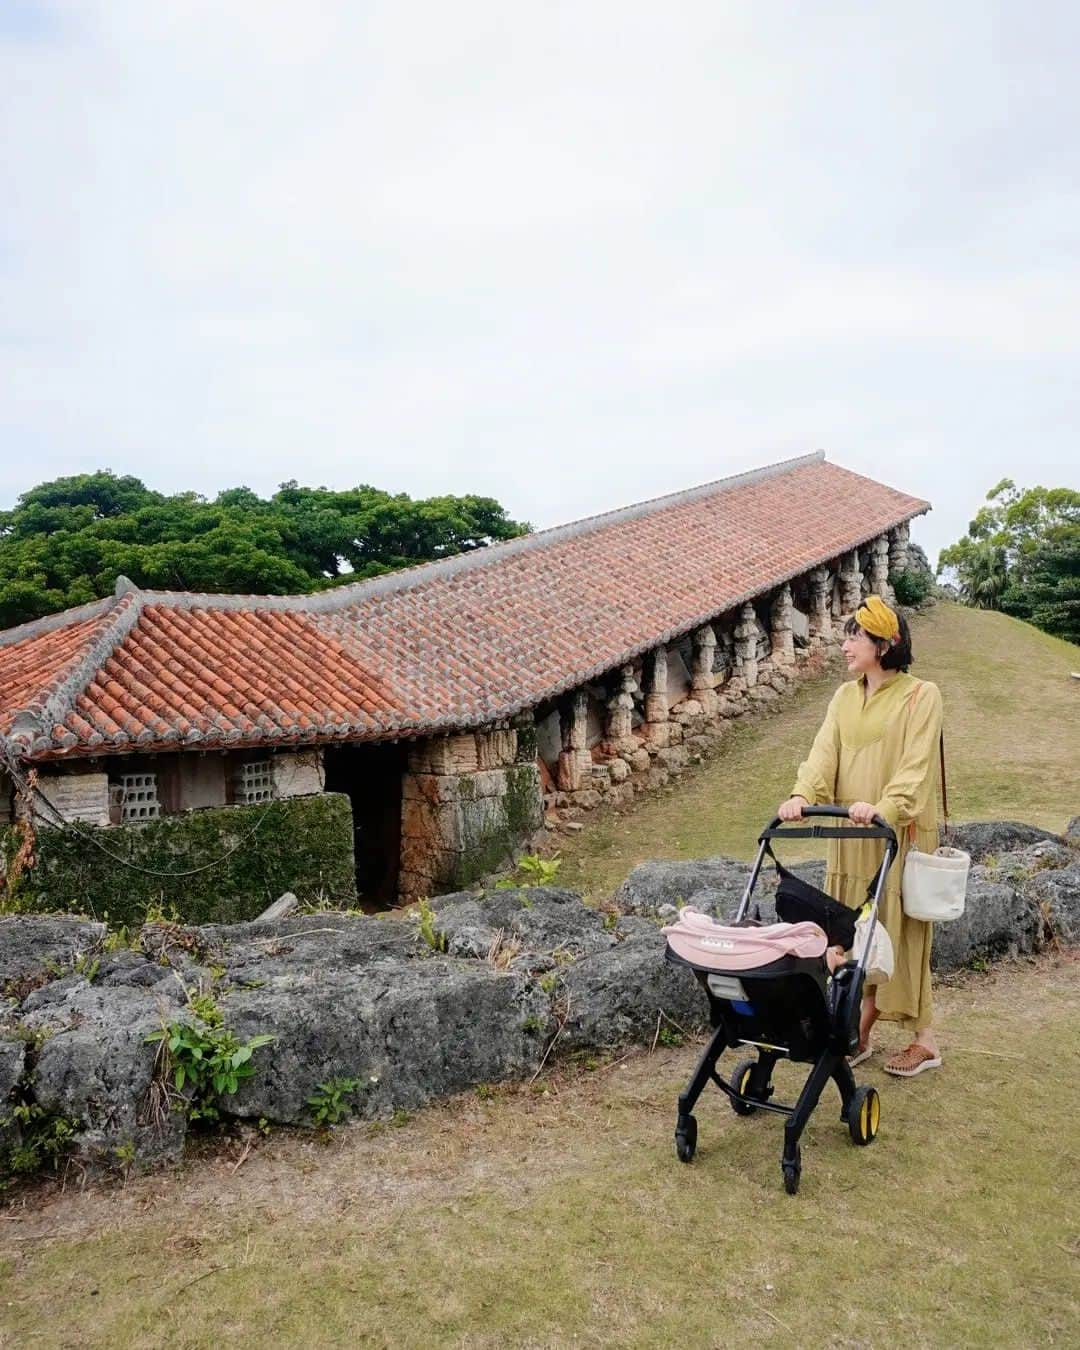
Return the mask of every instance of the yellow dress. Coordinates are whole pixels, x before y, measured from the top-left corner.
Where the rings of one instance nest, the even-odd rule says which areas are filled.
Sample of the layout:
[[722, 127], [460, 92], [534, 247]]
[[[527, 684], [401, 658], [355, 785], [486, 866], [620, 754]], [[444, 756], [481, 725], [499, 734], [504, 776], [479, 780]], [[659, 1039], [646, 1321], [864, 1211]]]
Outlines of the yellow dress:
[[[904, 859], [910, 844], [930, 853], [938, 847], [937, 754], [942, 721], [942, 700], [937, 686], [898, 671], [867, 698], [864, 678], [846, 682], [835, 692], [807, 760], [800, 766], [792, 794], [804, 797], [808, 803], [845, 805], [866, 800], [896, 830], [901, 852], [890, 871], [879, 913], [894, 947], [895, 965], [893, 979], [877, 988], [876, 1001], [881, 1016], [917, 1031], [929, 1026], [933, 1018], [929, 968], [933, 925], [903, 915], [900, 889]], [[861, 908], [884, 851], [882, 841], [854, 839], [829, 842], [825, 890], [850, 907]]]

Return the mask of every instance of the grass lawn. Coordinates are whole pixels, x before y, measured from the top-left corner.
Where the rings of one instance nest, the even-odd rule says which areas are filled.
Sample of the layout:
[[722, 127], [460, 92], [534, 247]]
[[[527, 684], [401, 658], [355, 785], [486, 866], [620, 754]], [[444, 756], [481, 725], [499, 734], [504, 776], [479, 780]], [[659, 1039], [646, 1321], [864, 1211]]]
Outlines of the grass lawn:
[[[1080, 666], [1080, 649], [1007, 616], [943, 602], [915, 620], [912, 639], [917, 661], [911, 673], [939, 684], [943, 692], [950, 815], [954, 820], [1015, 818], [1059, 832], [1080, 809], [1080, 683], [1069, 678]], [[797, 766], [805, 756], [843, 669], [838, 663], [832, 674], [802, 685], [778, 716], [735, 725], [717, 755], [657, 796], [638, 799], [626, 812], [598, 811], [582, 834], [562, 844], [560, 882], [595, 898], [611, 892], [637, 862], [652, 858], [692, 858], [719, 854], [752, 857], [757, 834], [790, 790]], [[799, 856], [793, 844], [785, 856]]]
[[[877, 1059], [857, 1072], [883, 1092], [882, 1135], [867, 1150], [851, 1146], [831, 1088], [804, 1138], [802, 1191], [786, 1197], [780, 1179], [781, 1121], [770, 1116], [737, 1119], [717, 1091], [698, 1104], [699, 1151], [690, 1167], [676, 1162], [672, 1139], [676, 1100], [699, 1050], [691, 1045], [636, 1052], [589, 1069], [557, 1067], [536, 1083], [487, 1089], [431, 1108], [395, 1126], [343, 1128], [324, 1140], [294, 1131], [210, 1145], [178, 1171], [63, 1195], [46, 1185], [12, 1195], [0, 1220], [0, 1347], [282, 1345], [461, 1346], [1027, 1346], [1080, 1344], [1080, 1218], [1073, 1184], [1080, 1161], [1080, 961], [1068, 954], [964, 975], [937, 993], [945, 1069], [905, 1083], [886, 1078]], [[1014, 817], [1058, 829], [1080, 808], [1080, 685], [1068, 679], [1080, 652], [1011, 619], [943, 604], [916, 623], [917, 672], [940, 683], [945, 694], [952, 805], [957, 818]], [[641, 800], [627, 814], [598, 813], [582, 836], [566, 843], [561, 880], [596, 896], [610, 891], [640, 859], [751, 853], [755, 835], [787, 790], [821, 717], [835, 675], [803, 687], [782, 716], [734, 729], [720, 754], [668, 793]], [[799, 1070], [782, 1064], [777, 1087], [790, 1101]], [[882, 1048], [898, 1045], [899, 1029], [884, 1030]]]
[[[340, 1129], [326, 1144], [292, 1133], [260, 1140], [243, 1162], [240, 1141], [192, 1159], [181, 1172], [63, 1196], [39, 1191], [0, 1224], [0, 1346], [202, 1347], [214, 1345], [527, 1346], [1037, 1346], [1080, 1342], [1080, 1219], [1072, 1181], [1080, 1164], [1080, 964], [1065, 957], [970, 974], [940, 993], [946, 1069], [906, 1083], [889, 1080], [874, 1063], [858, 1073], [883, 1092], [882, 1133], [869, 1149], [851, 1146], [830, 1088], [804, 1139], [802, 1189], [786, 1197], [778, 1167], [782, 1127], [775, 1117], [736, 1118], [715, 1090], [699, 1103], [699, 1152], [690, 1167], [677, 1162], [672, 1143], [675, 1097], [691, 1070], [697, 1046], [638, 1051], [620, 1061], [444, 1103], [397, 1127]], [[783, 1065], [781, 1088], [790, 1092], [796, 1070]]]

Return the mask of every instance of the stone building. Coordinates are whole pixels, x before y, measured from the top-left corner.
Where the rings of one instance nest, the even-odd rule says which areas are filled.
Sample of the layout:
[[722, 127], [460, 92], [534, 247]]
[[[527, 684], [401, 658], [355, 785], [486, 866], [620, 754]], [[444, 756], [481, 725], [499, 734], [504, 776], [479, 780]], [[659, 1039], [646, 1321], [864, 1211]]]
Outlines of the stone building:
[[[801, 672], [813, 668], [843, 621], [870, 591], [889, 595], [888, 575], [905, 565], [909, 522], [929, 504], [827, 462], [821, 452], [469, 553], [308, 596], [270, 597], [143, 592], [121, 577], [114, 596], [0, 634], [0, 737], [7, 755], [32, 768], [57, 815], [119, 826], [169, 813], [325, 791], [345, 792], [352, 803], [358, 885], [367, 898], [386, 902], [457, 886], [502, 865], [541, 825], [544, 811], [585, 811], [663, 782], [747, 710], [776, 702]], [[19, 807], [12, 781], [0, 777], [0, 823]]]

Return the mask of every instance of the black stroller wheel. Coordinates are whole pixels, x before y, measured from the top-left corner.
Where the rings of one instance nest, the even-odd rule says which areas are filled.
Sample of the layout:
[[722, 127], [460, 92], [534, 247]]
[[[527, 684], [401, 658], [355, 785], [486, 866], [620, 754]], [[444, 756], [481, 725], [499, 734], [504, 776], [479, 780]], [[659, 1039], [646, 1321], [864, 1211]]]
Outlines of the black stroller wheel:
[[692, 1115], [686, 1115], [678, 1118], [675, 1134], [676, 1149], [679, 1160], [684, 1163], [689, 1163], [693, 1158], [696, 1151], [697, 1131], [697, 1125], [696, 1118]]
[[[729, 1080], [731, 1088], [736, 1092], [746, 1096], [751, 1074], [757, 1063], [755, 1059], [748, 1058], [741, 1061], [736, 1065]], [[753, 1104], [730, 1098], [732, 1109], [737, 1115], [746, 1116], [754, 1113], [757, 1108]]]
[[851, 1139], [856, 1145], [865, 1146], [870, 1144], [877, 1136], [880, 1118], [880, 1098], [876, 1089], [869, 1085], [863, 1085], [857, 1088], [849, 1105], [847, 1119]]
[[796, 1145], [794, 1159], [790, 1161], [784, 1160], [782, 1164], [784, 1187], [787, 1194], [792, 1195], [798, 1193], [801, 1177], [801, 1149]]

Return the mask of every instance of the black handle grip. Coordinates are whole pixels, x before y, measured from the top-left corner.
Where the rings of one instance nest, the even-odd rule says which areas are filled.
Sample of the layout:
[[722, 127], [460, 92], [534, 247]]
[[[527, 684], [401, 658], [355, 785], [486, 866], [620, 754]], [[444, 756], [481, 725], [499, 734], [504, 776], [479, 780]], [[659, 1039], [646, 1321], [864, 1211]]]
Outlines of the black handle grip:
[[[851, 826], [855, 837], [884, 838], [891, 841], [894, 852], [898, 848], [895, 831], [880, 814], [874, 814], [872, 826]], [[806, 805], [802, 808], [801, 817], [825, 817], [848, 820], [848, 809], [835, 805]], [[782, 821], [779, 816], [775, 816], [770, 824], [758, 839], [762, 839], [790, 833], [795, 837], [793, 832], [798, 828], [800, 821]], [[851, 837], [845, 831], [844, 837]], [[790, 831], [783, 828], [791, 827]]]

